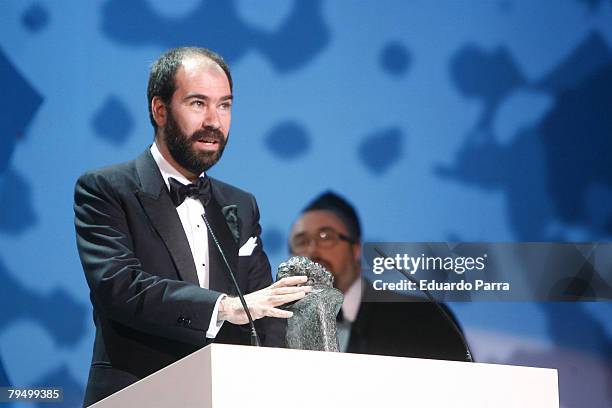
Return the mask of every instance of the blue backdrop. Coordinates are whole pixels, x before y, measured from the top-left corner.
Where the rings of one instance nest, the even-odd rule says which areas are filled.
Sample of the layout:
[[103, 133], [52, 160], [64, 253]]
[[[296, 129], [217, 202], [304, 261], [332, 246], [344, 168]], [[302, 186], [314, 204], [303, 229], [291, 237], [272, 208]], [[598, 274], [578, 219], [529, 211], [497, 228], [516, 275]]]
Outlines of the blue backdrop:
[[[274, 266], [287, 257], [286, 240], [289, 226], [302, 206], [322, 190], [334, 189], [357, 205], [368, 241], [606, 241], [612, 232], [612, 0], [351, 1], [295, 0], [254, 1], [74, 0], [2, 0], [0, 8], [0, 381], [18, 385], [63, 385], [66, 406], [80, 405], [93, 343], [93, 326], [87, 289], [74, 244], [72, 201], [74, 181], [84, 170], [134, 158], [152, 141], [145, 96], [148, 65], [168, 46], [200, 45], [216, 49], [229, 60], [235, 83], [234, 119], [229, 146], [212, 175], [253, 192], [259, 198], [266, 248]], [[562, 407], [610, 407], [612, 401], [612, 303], [533, 303], [453, 304], [478, 361], [559, 368]]]

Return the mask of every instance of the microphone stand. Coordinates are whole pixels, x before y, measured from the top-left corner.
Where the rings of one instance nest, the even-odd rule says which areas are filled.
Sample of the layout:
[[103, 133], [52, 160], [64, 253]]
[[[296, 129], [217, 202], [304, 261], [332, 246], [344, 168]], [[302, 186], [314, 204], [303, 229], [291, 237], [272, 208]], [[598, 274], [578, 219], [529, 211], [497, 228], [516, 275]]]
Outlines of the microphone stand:
[[[438, 310], [447, 322], [448, 322], [459, 337], [465, 349], [466, 353], [466, 361], [470, 362], [474, 362], [471, 351], [467, 342], [464, 335], [455, 322], [441, 306], [439, 303], [431, 294], [427, 289], [418, 289], [424, 293], [430, 302], [435, 305]], [[394, 266], [395, 271], [396, 270], [406, 277], [409, 281], [413, 282], [416, 286], [420, 288], [418, 281], [407, 272]], [[389, 258], [384, 252], [377, 247], [374, 247], [374, 250], [381, 256], [385, 258]]]
[[216, 246], [219, 251], [224, 262], [226, 266], [230, 277], [236, 290], [241, 303], [244, 310], [248, 319], [251, 330], [251, 346], [260, 346], [260, 340], [257, 333], [253, 320], [244, 297], [234, 274], [225, 255], [217, 238], [205, 214], [202, 214], [202, 217], [211, 235]]

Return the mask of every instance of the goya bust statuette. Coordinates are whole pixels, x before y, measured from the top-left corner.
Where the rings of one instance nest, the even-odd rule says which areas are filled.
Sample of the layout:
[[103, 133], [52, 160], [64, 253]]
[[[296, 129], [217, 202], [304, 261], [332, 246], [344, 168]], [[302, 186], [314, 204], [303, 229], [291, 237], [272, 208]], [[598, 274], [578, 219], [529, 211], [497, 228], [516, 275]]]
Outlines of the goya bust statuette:
[[304, 285], [312, 286], [312, 291], [305, 297], [296, 302], [286, 305], [284, 308], [295, 313], [288, 321], [286, 340], [288, 348], [297, 349], [327, 351], [339, 351], [336, 327], [336, 317], [343, 302], [343, 296], [341, 292], [333, 287], [333, 276], [321, 265], [301, 256], [295, 256], [278, 266], [277, 280], [290, 276], [306, 275], [309, 279]]

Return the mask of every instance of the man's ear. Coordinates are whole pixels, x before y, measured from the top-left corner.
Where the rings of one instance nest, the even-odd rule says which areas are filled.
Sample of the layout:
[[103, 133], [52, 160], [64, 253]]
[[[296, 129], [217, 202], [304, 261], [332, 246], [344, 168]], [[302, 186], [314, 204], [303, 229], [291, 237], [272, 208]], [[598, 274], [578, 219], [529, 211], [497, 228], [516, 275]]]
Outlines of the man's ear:
[[151, 102], [151, 111], [154, 119], [158, 127], [165, 127], [167, 120], [167, 109], [166, 105], [159, 96], [154, 96]]

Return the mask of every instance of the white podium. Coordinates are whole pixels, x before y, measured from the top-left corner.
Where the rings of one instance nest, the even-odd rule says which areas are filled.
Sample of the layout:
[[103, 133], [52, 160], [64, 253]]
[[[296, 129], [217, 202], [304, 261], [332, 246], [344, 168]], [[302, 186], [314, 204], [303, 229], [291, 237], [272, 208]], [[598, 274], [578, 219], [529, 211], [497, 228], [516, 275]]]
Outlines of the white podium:
[[426, 407], [559, 408], [557, 370], [550, 369], [353, 354], [212, 344], [93, 405], [94, 408], [121, 407], [215, 408], [260, 407], [270, 408], [305, 407]]

